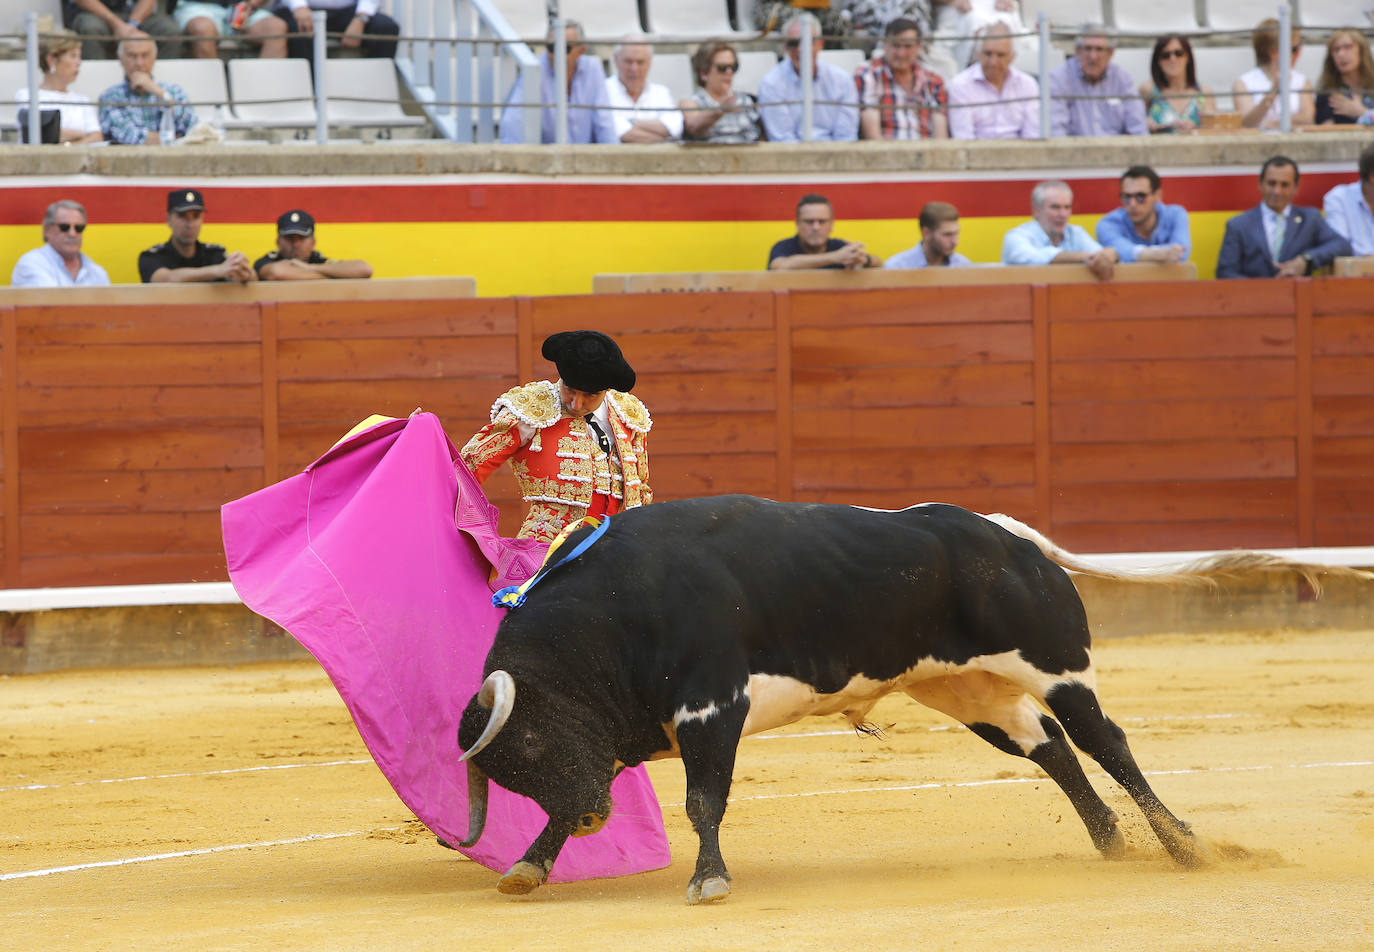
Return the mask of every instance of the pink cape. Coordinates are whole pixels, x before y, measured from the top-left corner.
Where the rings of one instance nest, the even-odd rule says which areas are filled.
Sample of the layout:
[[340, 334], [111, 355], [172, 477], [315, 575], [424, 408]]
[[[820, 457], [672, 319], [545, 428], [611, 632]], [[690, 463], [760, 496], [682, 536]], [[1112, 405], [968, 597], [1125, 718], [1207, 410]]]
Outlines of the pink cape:
[[[341, 695], [375, 761], [402, 800], [426, 826], [452, 844], [467, 836], [466, 768], [458, 763], [457, 726], [464, 706], [480, 685], [484, 662], [504, 610], [490, 604], [494, 589], [522, 582], [540, 567], [546, 545], [498, 537], [496, 513], [432, 413], [404, 420], [389, 419], [351, 434], [299, 474], [222, 507], [222, 528], [230, 578], [245, 605], [286, 629], [318, 659]], [[612, 787], [614, 814], [600, 833], [567, 841], [551, 872], [551, 882], [632, 874], [666, 866], [670, 860], [661, 810], [644, 767], [623, 771]], [[544, 812], [532, 801], [492, 784], [487, 825], [478, 845], [461, 851], [483, 865], [502, 872], [521, 857], [547, 821]]]

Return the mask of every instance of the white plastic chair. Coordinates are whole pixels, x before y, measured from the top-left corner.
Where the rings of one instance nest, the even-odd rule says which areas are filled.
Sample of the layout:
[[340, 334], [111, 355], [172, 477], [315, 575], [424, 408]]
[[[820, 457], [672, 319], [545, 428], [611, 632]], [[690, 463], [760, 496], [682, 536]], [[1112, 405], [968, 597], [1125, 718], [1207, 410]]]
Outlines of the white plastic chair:
[[217, 58], [159, 59], [155, 67], [155, 74], [160, 81], [175, 83], [183, 89], [199, 118], [206, 119], [213, 115], [216, 104], [227, 107], [229, 100], [227, 80], [223, 61]]
[[1035, 30], [1037, 21], [1037, 14], [1042, 11], [1047, 13], [1052, 26], [1063, 29], [1071, 29], [1086, 23], [1106, 23], [1102, 0], [1021, 0], [1022, 20], [1030, 30]]
[[[1215, 30], [1228, 31], [1250, 31], [1263, 19], [1277, 16], [1278, 3], [1256, 3], [1252, 0], [1204, 0], [1207, 25]], [[1248, 35], [1240, 38], [1248, 42]]]
[[1374, 24], [1368, 11], [1374, 8], [1368, 3], [1357, 3], [1350, 0], [1302, 0], [1298, 8], [1301, 25], [1307, 28], [1334, 29], [1344, 27], [1355, 28], [1368, 31]]
[[1255, 63], [1253, 50], [1248, 45], [1244, 47], [1202, 47], [1194, 44], [1195, 71], [1199, 85], [1211, 88], [1215, 94], [1218, 111], [1226, 112], [1235, 111], [1234, 99], [1231, 93], [1234, 82], [1243, 73], [1254, 67]]
[[385, 58], [340, 58], [326, 60], [324, 74], [328, 100], [327, 114], [331, 125], [388, 128], [416, 127], [424, 124], [424, 117], [405, 114], [400, 105], [400, 89], [393, 61]]
[[302, 59], [289, 58], [279, 59], [241, 58], [228, 61], [228, 76], [232, 99], [232, 111], [236, 118], [264, 128], [313, 128], [317, 123], [309, 61]]
[[1193, 34], [1200, 31], [1195, 0], [1124, 0], [1114, 5], [1114, 27], [1123, 33], [1140, 34], [1155, 37], [1171, 33]]
[[543, 41], [547, 36], [548, 26], [547, 0], [499, 0], [496, 6], [518, 36], [528, 41], [533, 40]]
[[646, 29], [660, 36], [698, 40], [716, 37], [726, 39], [741, 35], [731, 24], [727, 0], [646, 0]]
[[738, 51], [737, 55], [739, 63], [739, 69], [736, 74], [732, 86], [734, 90], [757, 95], [759, 84], [763, 77], [776, 66], [779, 61], [777, 55], [770, 51]]
[[562, 0], [560, 8], [564, 18], [576, 20], [581, 23], [585, 37], [594, 42], [614, 42], [627, 35], [643, 32], [637, 0]]
[[671, 93], [675, 102], [690, 97], [696, 85], [693, 77], [690, 56], [685, 53], [656, 53], [653, 58], [649, 77], [650, 81], [667, 86]]
[[843, 70], [849, 75], [853, 76], [859, 66], [866, 61], [864, 51], [856, 49], [822, 49], [817, 56], [822, 61], [838, 67]]
[[1129, 73], [1137, 86], [1151, 81], [1150, 66], [1153, 47], [1118, 47], [1114, 52], [1111, 62], [1123, 68]]
[[[83, 94], [89, 97], [93, 103], [98, 103], [100, 95], [105, 89], [123, 82], [124, 78], [122, 68], [117, 60], [84, 60], [76, 80], [69, 87], [71, 91]], [[159, 78], [162, 73], [154, 66], [154, 76]]]

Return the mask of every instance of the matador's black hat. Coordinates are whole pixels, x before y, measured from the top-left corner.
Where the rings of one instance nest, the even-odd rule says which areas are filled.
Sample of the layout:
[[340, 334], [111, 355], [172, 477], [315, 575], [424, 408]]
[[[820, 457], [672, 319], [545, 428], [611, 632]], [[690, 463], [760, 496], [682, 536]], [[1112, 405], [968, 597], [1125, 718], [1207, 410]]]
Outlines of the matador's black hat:
[[637, 382], [635, 372], [625, 360], [619, 347], [613, 339], [602, 333], [590, 330], [578, 330], [553, 334], [543, 342], [541, 353], [544, 358], [555, 363], [562, 381], [570, 388], [589, 393], [595, 393], [609, 389], [629, 392]]

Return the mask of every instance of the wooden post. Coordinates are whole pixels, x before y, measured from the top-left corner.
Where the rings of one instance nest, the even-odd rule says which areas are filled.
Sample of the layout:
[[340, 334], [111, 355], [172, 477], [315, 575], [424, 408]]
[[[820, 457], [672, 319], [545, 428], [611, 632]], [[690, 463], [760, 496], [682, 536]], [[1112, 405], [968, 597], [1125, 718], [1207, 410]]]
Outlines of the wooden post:
[[17, 312], [14, 307], [0, 309], [0, 415], [3, 419], [2, 451], [3, 457], [4, 571], [5, 587], [12, 588], [21, 587], [21, 526], [20, 459], [19, 449]]
[[1051, 457], [1052, 453], [1050, 368], [1052, 356], [1050, 352], [1050, 288], [1045, 285], [1033, 285], [1029, 288], [1031, 300], [1033, 367], [1033, 388], [1034, 495], [1037, 525], [1042, 531], [1053, 533], [1051, 514], [1052, 498], [1052, 479]]
[[260, 336], [261, 360], [263, 484], [268, 486], [280, 479], [278, 347], [278, 326], [277, 303], [265, 302], [260, 305], [261, 331]]
[[1309, 277], [1295, 281], [1295, 338], [1294, 343], [1296, 370], [1295, 393], [1296, 440], [1297, 542], [1298, 546], [1311, 546], [1315, 544], [1316, 505], [1315, 500], [1313, 395], [1313, 282]]
[[792, 346], [790, 292], [776, 290], [773, 294], [776, 355], [775, 381], [776, 385], [776, 459], [777, 499], [788, 502], [794, 498], [793, 471], [793, 396], [791, 350]]

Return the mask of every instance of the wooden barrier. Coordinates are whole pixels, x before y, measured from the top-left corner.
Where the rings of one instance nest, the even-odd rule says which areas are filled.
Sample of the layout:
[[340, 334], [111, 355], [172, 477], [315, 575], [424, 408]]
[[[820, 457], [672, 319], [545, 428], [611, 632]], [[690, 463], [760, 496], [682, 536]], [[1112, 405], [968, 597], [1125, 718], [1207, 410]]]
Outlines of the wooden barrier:
[[[459, 445], [485, 421], [493, 398], [515, 383], [554, 373], [538, 355], [539, 342], [552, 331], [595, 326], [617, 337], [640, 376], [637, 390], [654, 414], [652, 481], [660, 499], [733, 492], [894, 508], [932, 499], [1014, 514], [1081, 552], [1374, 543], [1374, 491], [1367, 478], [1374, 455], [1374, 278], [1345, 279], [930, 287], [510, 298], [79, 304], [0, 303], [0, 549], [6, 587], [222, 580], [218, 506], [302, 468], [369, 412], [404, 416], [418, 406], [437, 413]], [[506, 532], [514, 532], [523, 509], [504, 471], [487, 483]]]
[[1333, 277], [1374, 277], [1374, 256], [1363, 256], [1361, 257], [1337, 257], [1333, 263]]
[[441, 298], [468, 298], [476, 296], [476, 281], [470, 277], [415, 278], [362, 280], [353, 279], [253, 282], [248, 284], [224, 283], [172, 283], [115, 285], [108, 287], [38, 288], [0, 287], [0, 306], [35, 305], [109, 305], [234, 304], [294, 301], [337, 300], [343, 301], [374, 300], [390, 301]]
[[[1030, 284], [1101, 283], [1085, 265], [1016, 266], [976, 265], [957, 268], [769, 271], [608, 274], [594, 275], [592, 289], [594, 294], [672, 292], [809, 290], [852, 290], [901, 287], [1021, 285]], [[1196, 265], [1188, 262], [1173, 264], [1134, 263], [1117, 265], [1114, 281], [1119, 282], [1194, 280], [1197, 276]]]

